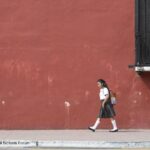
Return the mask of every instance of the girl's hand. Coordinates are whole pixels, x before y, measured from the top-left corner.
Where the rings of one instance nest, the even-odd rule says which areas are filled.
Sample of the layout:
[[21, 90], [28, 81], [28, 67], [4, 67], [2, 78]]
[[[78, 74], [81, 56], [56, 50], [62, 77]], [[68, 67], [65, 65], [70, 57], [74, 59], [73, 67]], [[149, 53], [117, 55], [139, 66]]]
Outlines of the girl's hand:
[[103, 101], [102, 106], [104, 109], [105, 103], [105, 102]]

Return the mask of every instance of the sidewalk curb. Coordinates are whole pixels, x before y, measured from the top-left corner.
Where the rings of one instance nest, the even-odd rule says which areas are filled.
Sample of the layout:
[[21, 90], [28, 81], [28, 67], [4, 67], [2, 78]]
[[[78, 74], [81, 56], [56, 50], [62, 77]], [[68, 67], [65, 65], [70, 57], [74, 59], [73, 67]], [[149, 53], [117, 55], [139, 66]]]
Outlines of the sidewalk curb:
[[97, 141], [38, 141], [20, 140], [6, 140], [4, 141], [0, 141], [0, 148], [5, 147], [3, 148], [10, 147], [27, 148], [27, 147], [34, 148], [89, 148], [87, 149], [98, 148], [96, 149], [101, 148], [150, 148], [150, 141], [132, 142], [115, 142]]
[[38, 147], [42, 148], [46, 147], [44, 148], [86, 148], [90, 149], [95, 148], [150, 148], [150, 141], [138, 142], [114, 142], [98, 141], [39, 141], [38, 143]]

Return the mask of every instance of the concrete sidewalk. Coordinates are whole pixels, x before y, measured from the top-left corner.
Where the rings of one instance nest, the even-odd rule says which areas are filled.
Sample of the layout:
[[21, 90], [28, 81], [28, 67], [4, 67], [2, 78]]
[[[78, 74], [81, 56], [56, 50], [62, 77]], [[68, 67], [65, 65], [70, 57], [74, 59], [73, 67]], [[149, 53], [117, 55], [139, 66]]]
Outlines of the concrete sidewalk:
[[150, 130], [143, 130], [131, 129], [129, 130], [119, 130], [119, 132], [112, 133], [107, 130], [96, 130], [96, 132], [92, 132], [89, 130], [1, 130], [0, 133], [0, 147], [18, 147], [49, 148], [100, 148], [149, 148], [150, 150]]

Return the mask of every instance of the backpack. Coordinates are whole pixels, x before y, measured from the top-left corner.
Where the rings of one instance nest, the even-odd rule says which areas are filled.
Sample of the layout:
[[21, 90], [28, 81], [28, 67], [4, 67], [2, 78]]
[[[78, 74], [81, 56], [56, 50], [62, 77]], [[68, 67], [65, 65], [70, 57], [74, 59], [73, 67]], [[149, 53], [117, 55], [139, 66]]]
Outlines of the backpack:
[[116, 93], [114, 93], [114, 92], [110, 90], [110, 92], [111, 104], [113, 105], [117, 104]]

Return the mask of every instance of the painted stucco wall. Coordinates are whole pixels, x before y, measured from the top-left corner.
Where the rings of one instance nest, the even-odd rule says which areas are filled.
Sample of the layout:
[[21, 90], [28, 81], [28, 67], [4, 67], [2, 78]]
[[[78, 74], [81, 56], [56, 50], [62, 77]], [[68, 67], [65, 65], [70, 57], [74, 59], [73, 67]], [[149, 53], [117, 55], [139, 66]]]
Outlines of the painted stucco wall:
[[[135, 51], [134, 40], [134, 0], [0, 0], [0, 129], [75, 129], [86, 128], [94, 122], [99, 111], [100, 103], [98, 94], [99, 90], [96, 83], [97, 79], [102, 78], [106, 80], [110, 88], [116, 92], [118, 99], [118, 104], [115, 106], [117, 114], [117, 120], [119, 128], [150, 128], [150, 113], [149, 108], [150, 94], [149, 90], [150, 86], [149, 74], [145, 74], [141, 76], [137, 75], [133, 70], [128, 68], [128, 64], [134, 64]], [[110, 120], [103, 120], [100, 128], [111, 128]]]

